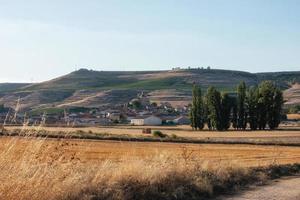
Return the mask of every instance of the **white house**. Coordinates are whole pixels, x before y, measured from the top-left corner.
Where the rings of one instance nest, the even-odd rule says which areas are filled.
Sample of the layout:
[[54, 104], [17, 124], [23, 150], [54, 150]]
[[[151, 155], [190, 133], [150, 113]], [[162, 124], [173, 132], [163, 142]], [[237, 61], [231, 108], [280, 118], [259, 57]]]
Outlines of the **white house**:
[[154, 116], [141, 116], [143, 117], [139, 117], [137, 118], [131, 119], [131, 124], [134, 125], [161, 125], [162, 123], [162, 119], [158, 117]]

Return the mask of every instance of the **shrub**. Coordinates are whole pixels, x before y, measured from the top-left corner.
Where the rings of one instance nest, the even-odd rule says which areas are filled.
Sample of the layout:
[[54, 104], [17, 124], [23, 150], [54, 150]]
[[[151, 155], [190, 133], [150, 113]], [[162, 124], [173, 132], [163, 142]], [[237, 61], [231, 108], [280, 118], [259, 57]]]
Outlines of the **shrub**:
[[154, 130], [156, 131], [153, 131], [153, 136], [156, 137], [164, 138], [168, 136], [167, 135], [162, 133], [162, 132], [158, 130]]
[[173, 139], [177, 139], [179, 137], [175, 134], [172, 134], [171, 137]]

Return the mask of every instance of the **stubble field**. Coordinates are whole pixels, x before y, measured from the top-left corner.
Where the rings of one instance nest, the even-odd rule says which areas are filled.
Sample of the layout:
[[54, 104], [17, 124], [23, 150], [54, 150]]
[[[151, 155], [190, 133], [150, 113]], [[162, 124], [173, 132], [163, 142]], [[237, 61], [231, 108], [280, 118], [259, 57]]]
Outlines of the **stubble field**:
[[[195, 144], [152, 142], [101, 141], [93, 140], [67, 139], [55, 139], [25, 136], [1, 136], [0, 141], [0, 199], [45, 199], [49, 200], [66, 199], [173, 199], [199, 199], [214, 195], [220, 191], [246, 183], [254, 180], [264, 181], [266, 174], [255, 173], [249, 169], [255, 167], [263, 167], [286, 164], [300, 163], [300, 147], [294, 146], [252, 145], [230, 144]], [[219, 137], [225, 135], [229, 137], [247, 137], [280, 138], [299, 137], [299, 131], [273, 132], [234, 132], [222, 133], [205, 131], [200, 133], [191, 132], [180, 128], [176, 134], [183, 134], [187, 137]], [[142, 127], [119, 128], [105, 128], [112, 133], [140, 134]], [[49, 131], [70, 131], [75, 129], [57, 128], [45, 128]], [[160, 127], [163, 132], [168, 134], [177, 130]], [[92, 128], [91, 131], [103, 131], [104, 128]], [[85, 131], [90, 131], [86, 127]]]

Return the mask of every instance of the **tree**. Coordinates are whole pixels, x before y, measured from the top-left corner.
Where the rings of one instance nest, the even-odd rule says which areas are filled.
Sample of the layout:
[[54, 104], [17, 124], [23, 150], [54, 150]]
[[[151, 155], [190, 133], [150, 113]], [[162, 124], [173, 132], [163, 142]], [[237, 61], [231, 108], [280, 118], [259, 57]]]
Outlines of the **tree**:
[[141, 109], [142, 107], [142, 105], [140, 101], [138, 100], [134, 100], [131, 104], [134, 109]]
[[237, 90], [237, 128], [240, 129], [244, 129], [245, 131], [247, 124], [245, 108], [246, 90], [246, 86], [245, 82], [242, 82], [238, 85]]
[[221, 99], [221, 118], [222, 130], [228, 130], [230, 127], [230, 122], [231, 106], [231, 98], [227, 93], [223, 93]]
[[270, 81], [263, 81], [259, 86], [259, 91], [258, 110], [258, 126], [260, 130], [264, 130], [266, 127], [268, 123], [270, 116], [270, 112], [272, 108], [273, 100], [274, 86], [272, 82]]
[[220, 92], [219, 92], [213, 87], [209, 87], [207, 91], [207, 101], [208, 115], [208, 119], [212, 128], [218, 130], [223, 130], [222, 124], [221, 107], [221, 97]]
[[195, 85], [193, 86], [192, 95], [192, 105], [190, 113], [191, 124], [192, 128], [197, 130], [198, 128], [199, 130], [203, 129], [204, 125], [204, 109], [202, 96], [201, 89], [199, 86]]
[[2, 104], [0, 106], [0, 113], [4, 113], [8, 112], [9, 109], [7, 108]]
[[274, 88], [272, 106], [271, 104], [271, 109], [269, 113], [269, 117], [268, 122], [269, 128], [273, 130], [279, 126], [281, 120], [282, 106], [284, 102], [282, 93], [280, 89], [278, 88]]
[[204, 96], [203, 99], [203, 116], [204, 124], [206, 123], [209, 130], [210, 130], [212, 129], [210, 121], [208, 117], [208, 109], [207, 96]]
[[236, 98], [232, 98], [231, 101], [231, 119], [232, 127], [235, 129], [237, 129], [237, 100]]
[[259, 129], [265, 129], [267, 125], [268, 125], [270, 129], [274, 129], [278, 127], [280, 123], [281, 118], [282, 108], [284, 102], [282, 93], [280, 89], [276, 87], [276, 86], [273, 82], [269, 81], [263, 81], [259, 86], [259, 90], [258, 111], [258, 123]]
[[258, 117], [259, 119], [258, 112], [259, 114], [258, 110], [259, 92], [257, 87], [251, 87], [251, 88], [247, 90], [246, 99], [246, 108], [248, 117], [248, 121], [250, 125], [250, 129], [252, 130], [256, 130], [258, 126]]

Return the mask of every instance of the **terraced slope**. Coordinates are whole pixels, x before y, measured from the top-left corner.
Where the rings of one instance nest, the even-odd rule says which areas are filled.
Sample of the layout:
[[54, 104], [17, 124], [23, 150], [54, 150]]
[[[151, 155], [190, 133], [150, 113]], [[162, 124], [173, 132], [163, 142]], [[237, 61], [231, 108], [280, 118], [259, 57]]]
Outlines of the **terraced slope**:
[[286, 104], [291, 105], [293, 105], [300, 104], [300, 84], [298, 83], [294, 84], [293, 83], [292, 87], [284, 91], [285, 100], [287, 101]]

